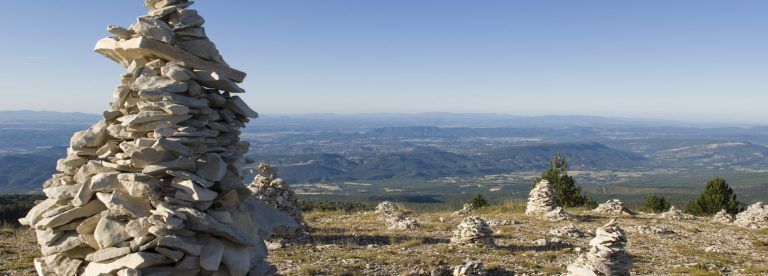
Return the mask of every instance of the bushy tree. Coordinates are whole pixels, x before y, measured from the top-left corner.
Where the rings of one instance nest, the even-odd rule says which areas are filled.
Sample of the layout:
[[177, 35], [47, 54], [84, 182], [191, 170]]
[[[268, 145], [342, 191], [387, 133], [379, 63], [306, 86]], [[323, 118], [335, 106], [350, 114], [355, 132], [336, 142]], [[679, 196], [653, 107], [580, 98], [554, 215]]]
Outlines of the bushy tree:
[[701, 193], [697, 199], [687, 203], [685, 210], [688, 213], [696, 215], [712, 215], [724, 209], [731, 214], [735, 214], [741, 211], [741, 208], [736, 196], [723, 177], [716, 177], [716, 178], [709, 180], [706, 184], [705, 190]]
[[468, 203], [472, 204], [475, 208], [479, 208], [481, 207], [488, 206], [489, 204], [486, 199], [481, 195], [483, 194], [478, 193], [476, 196], [471, 199], [470, 199]]
[[645, 208], [648, 211], [656, 213], [659, 213], [667, 211], [671, 207], [671, 203], [665, 197], [661, 196], [662, 197], [655, 195], [657, 194], [650, 194], [647, 198]]
[[541, 177], [537, 178], [534, 185], [543, 179], [546, 180], [552, 184], [557, 193], [558, 206], [573, 207], [586, 206], [590, 207], [598, 205], [590, 196], [582, 193], [581, 187], [577, 186], [573, 177], [567, 174], [567, 160], [563, 158], [558, 154], [550, 161], [547, 170], [542, 173]]

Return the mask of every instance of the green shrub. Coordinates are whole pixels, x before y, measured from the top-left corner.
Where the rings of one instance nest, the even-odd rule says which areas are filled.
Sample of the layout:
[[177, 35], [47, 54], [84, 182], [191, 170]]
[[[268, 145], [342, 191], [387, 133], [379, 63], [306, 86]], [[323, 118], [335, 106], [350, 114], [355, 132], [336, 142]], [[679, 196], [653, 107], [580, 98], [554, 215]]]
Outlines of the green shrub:
[[669, 200], [662, 196], [661, 197], [654, 194], [650, 194], [647, 198], [645, 208], [645, 210], [650, 212], [659, 213], [667, 211], [672, 206]]
[[573, 177], [567, 174], [567, 160], [563, 158], [558, 154], [550, 161], [547, 170], [543, 172], [541, 176], [535, 180], [534, 185], [542, 180], [546, 180], [552, 184], [557, 194], [558, 205], [566, 207], [578, 207], [582, 206], [591, 207], [597, 206], [596, 202], [588, 195], [582, 193], [581, 187], [577, 186]]
[[468, 203], [472, 204], [475, 208], [481, 208], [479, 207], [489, 206], [489, 204], [485, 198], [479, 193], [478, 194], [467, 202]]
[[685, 210], [688, 213], [701, 216], [706, 215], [712, 215], [724, 209], [731, 214], [736, 214], [742, 210], [736, 196], [723, 177], [716, 177], [716, 178], [709, 180], [706, 184], [705, 190], [701, 193], [697, 199], [687, 203]]

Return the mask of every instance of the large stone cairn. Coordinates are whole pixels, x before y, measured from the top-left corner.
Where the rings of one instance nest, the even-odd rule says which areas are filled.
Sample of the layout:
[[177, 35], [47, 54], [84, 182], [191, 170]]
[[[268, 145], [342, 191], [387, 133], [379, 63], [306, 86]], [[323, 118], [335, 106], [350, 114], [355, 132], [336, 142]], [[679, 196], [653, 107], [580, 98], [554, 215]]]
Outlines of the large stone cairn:
[[567, 267], [568, 275], [586, 276], [589, 275], [630, 275], [630, 271], [633, 266], [633, 261], [630, 255], [624, 249], [628, 241], [623, 230], [616, 224], [615, 220], [611, 220], [609, 223], [596, 229], [595, 236], [589, 243], [590, 249], [586, 254], [582, 254], [575, 262]]
[[624, 206], [623, 202], [618, 199], [611, 199], [603, 203], [598, 205], [598, 207], [593, 210], [593, 212], [611, 215], [622, 215], [629, 216], [636, 215], [634, 211]]
[[177, 275], [216, 273], [220, 275], [266, 275], [275, 269], [263, 261], [267, 254], [262, 237], [269, 234], [276, 225], [293, 225], [289, 217], [255, 199], [242, 181], [243, 156], [250, 146], [239, 138], [240, 128], [258, 115], [233, 93], [245, 92], [236, 84], [243, 81], [245, 74], [228, 66], [208, 39], [203, 27], [204, 19], [189, 7], [193, 3], [186, 0], [145, 0], [144, 5], [150, 10], [128, 29], [112, 26], [107, 29], [116, 36], [98, 40], [95, 50], [127, 68], [103, 119], [86, 130], [74, 133], [66, 157], [57, 162], [58, 173], [44, 183], [45, 200], [34, 207], [20, 222], [35, 229], [43, 257], [34, 260], [39, 275], [148, 275], [154, 273]]
[[378, 204], [374, 212], [378, 215], [378, 219], [387, 223], [390, 230], [413, 230], [417, 228], [420, 224], [414, 219], [409, 217], [405, 214], [405, 210], [399, 204], [389, 201], [385, 201]]
[[457, 227], [453, 232], [451, 239], [451, 243], [459, 245], [474, 247], [486, 247], [491, 248], [496, 246], [492, 236], [493, 232], [491, 228], [482, 218], [475, 216], [471, 216], [465, 218]]
[[525, 214], [531, 216], [542, 216], [547, 219], [557, 221], [571, 219], [572, 215], [566, 213], [561, 207], [557, 206], [557, 194], [551, 184], [546, 180], [540, 180], [530, 192], [526, 208]]
[[295, 193], [285, 181], [279, 177], [275, 168], [265, 163], [261, 163], [255, 171], [256, 175], [253, 181], [248, 187], [258, 199], [264, 202], [291, 216], [299, 227], [290, 229], [276, 229], [272, 237], [279, 240], [284, 238], [296, 241], [308, 239], [307, 235], [310, 229], [303, 217], [302, 207], [298, 203]]
[[733, 223], [739, 226], [749, 228], [757, 229], [768, 228], [768, 206], [762, 202], [758, 202], [751, 205], [744, 211], [736, 215], [736, 217]]
[[527, 215], [539, 215], [544, 214], [553, 210], [557, 207], [557, 196], [556, 192], [550, 183], [546, 180], [542, 180], [537, 183], [531, 191], [530, 191], [525, 213]]

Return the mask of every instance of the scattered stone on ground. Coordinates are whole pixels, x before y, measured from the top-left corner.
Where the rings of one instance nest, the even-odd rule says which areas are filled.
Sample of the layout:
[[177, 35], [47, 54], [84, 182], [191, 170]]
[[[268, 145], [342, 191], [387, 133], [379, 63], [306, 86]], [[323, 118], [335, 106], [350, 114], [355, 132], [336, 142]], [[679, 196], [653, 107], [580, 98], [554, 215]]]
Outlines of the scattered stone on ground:
[[520, 222], [512, 220], [508, 220], [490, 219], [492, 220], [487, 220], [488, 225], [492, 227], [499, 226], [505, 226], [519, 224]]
[[695, 216], [688, 214], [683, 213], [682, 210], [678, 209], [674, 206], [671, 206], [669, 210], [666, 212], [659, 214], [659, 218], [660, 217], [664, 219], [675, 220], [695, 220], [696, 218]]
[[457, 227], [453, 232], [451, 239], [451, 243], [454, 244], [473, 247], [482, 247], [491, 248], [496, 246], [492, 236], [493, 232], [491, 228], [482, 218], [475, 216], [471, 216], [465, 218]]
[[600, 203], [598, 207], [593, 210], [593, 212], [611, 215], [622, 215], [631, 216], [636, 214], [634, 211], [624, 206], [623, 202], [618, 199], [611, 199], [601, 204]]
[[744, 211], [736, 215], [736, 217], [733, 223], [739, 226], [748, 228], [759, 229], [768, 228], [768, 206], [762, 202], [758, 202], [751, 205]]
[[628, 227], [627, 228], [626, 232], [631, 233], [635, 233], [647, 235], [673, 234], [675, 233], [674, 231], [667, 228], [657, 227], [658, 226], [642, 225], [637, 225]]
[[549, 232], [550, 235], [554, 235], [555, 236], [560, 237], [579, 238], [586, 237], [586, 234], [579, 230], [575, 225], [571, 224], [567, 226], [556, 228], [552, 228]]
[[629, 275], [633, 265], [633, 258], [625, 251], [625, 247], [628, 241], [624, 232], [617, 224], [615, 220], [611, 220], [608, 224], [598, 228], [595, 233], [595, 237], [589, 242], [590, 249], [586, 254], [582, 254], [575, 262], [567, 267], [569, 275]]
[[389, 229], [395, 230], [412, 230], [416, 229], [419, 225], [418, 221], [412, 218], [407, 216], [401, 205], [389, 201], [385, 201], [378, 204], [374, 213], [378, 214], [379, 219], [387, 223]]
[[455, 276], [481, 276], [488, 275], [488, 271], [484, 268], [484, 264], [478, 260], [467, 260], [465, 264], [454, 267], [453, 274]]
[[63, 275], [166, 274], [187, 275], [217, 273], [232, 275], [265, 275], [276, 271], [275, 267], [265, 262], [267, 252], [262, 239], [277, 227], [297, 228], [292, 218], [256, 199], [243, 182], [245, 158], [250, 143], [240, 140], [241, 128], [258, 115], [235, 93], [245, 92], [236, 84], [243, 81], [246, 74], [227, 65], [212, 42], [205, 35], [203, 18], [189, 7], [193, 2], [185, 0], [162, 1], [145, 0], [149, 13], [140, 17], [130, 28], [110, 27], [109, 31], [116, 35], [98, 41], [95, 50], [127, 68], [102, 120], [87, 129], [73, 135], [65, 158], [57, 162], [58, 172], [42, 185], [47, 198], [32, 209], [20, 222], [35, 229], [42, 256], [34, 260], [38, 275]]

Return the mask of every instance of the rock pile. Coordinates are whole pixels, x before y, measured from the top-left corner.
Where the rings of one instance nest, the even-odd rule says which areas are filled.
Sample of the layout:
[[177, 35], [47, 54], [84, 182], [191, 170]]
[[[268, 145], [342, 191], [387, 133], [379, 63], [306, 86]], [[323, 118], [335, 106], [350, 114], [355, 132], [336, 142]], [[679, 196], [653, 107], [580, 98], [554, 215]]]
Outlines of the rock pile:
[[730, 214], [724, 209], [714, 215], [712, 219], [713, 222], [721, 223], [726, 224], [730, 224], [733, 220], [733, 216]]
[[464, 245], [474, 247], [495, 247], [495, 242], [492, 237], [493, 232], [491, 228], [482, 218], [475, 216], [471, 216], [464, 219], [453, 232], [451, 239], [451, 243], [460, 245]]
[[268, 164], [262, 162], [255, 171], [256, 175], [253, 181], [248, 187], [256, 197], [258, 199], [266, 203], [291, 216], [299, 227], [286, 229], [275, 229], [271, 241], [285, 239], [296, 241], [305, 240], [310, 229], [304, 220], [303, 215], [302, 208], [298, 203], [295, 193], [286, 182], [278, 176], [277, 170]]
[[271, 232], [275, 225], [296, 226], [291, 219], [274, 208], [258, 201], [242, 181], [244, 158], [250, 144], [239, 139], [240, 129], [256, 115], [236, 93], [245, 92], [236, 84], [244, 80], [245, 74], [226, 65], [213, 43], [209, 41], [203, 27], [204, 20], [194, 9], [187, 9], [193, 2], [185, 0], [144, 0], [149, 12], [129, 28], [111, 26], [107, 29], [116, 36], [99, 40], [95, 50], [127, 68], [103, 119], [86, 130], [74, 133], [66, 157], [57, 162], [58, 173], [44, 183], [45, 200], [34, 207], [20, 222], [35, 229], [43, 257], [35, 259], [35, 267], [39, 275], [127, 275], [216, 273], [230, 275], [266, 275], [275, 269], [264, 261], [267, 252], [261, 237]]
[[628, 241], [623, 230], [616, 224], [615, 220], [611, 220], [609, 223], [597, 229], [595, 233], [595, 237], [589, 243], [590, 248], [588, 252], [582, 255], [572, 264], [567, 267], [568, 275], [630, 275], [630, 271], [633, 266], [633, 261], [630, 255], [624, 249]]
[[459, 210], [454, 212], [453, 215], [454, 216], [466, 216], [471, 214], [475, 209], [474, 205], [470, 203], [464, 203], [463, 207]]
[[453, 276], [481, 276], [488, 275], [488, 271], [484, 268], [484, 264], [478, 260], [467, 260], [465, 264], [454, 267]]
[[757, 229], [768, 228], [768, 206], [762, 202], [758, 202], [751, 205], [744, 211], [736, 215], [736, 218], [733, 223], [739, 226], [749, 228]]
[[545, 214], [554, 210], [558, 207], [557, 204], [557, 196], [556, 192], [550, 183], [546, 180], [542, 180], [534, 186], [534, 188], [530, 191], [525, 213], [527, 215], [540, 215]]
[[417, 228], [419, 224], [415, 219], [406, 216], [405, 211], [397, 204], [389, 201], [385, 201], [376, 206], [375, 212], [378, 216], [379, 220], [385, 221], [388, 225], [388, 229], [405, 230], [413, 230]]
[[570, 225], [558, 228], [554, 228], [549, 231], [549, 234], [552, 235], [559, 237], [580, 238], [584, 237], [587, 235], [575, 227], [575, 225], [571, 224]]
[[611, 215], [622, 215], [631, 216], [636, 214], [635, 212], [628, 208], [624, 206], [623, 202], [617, 199], [610, 199], [593, 210], [593, 212]]
[[675, 206], [671, 206], [669, 210], [666, 212], [659, 214], [660, 217], [665, 219], [674, 220], [695, 220], [696, 218], [695, 216], [688, 214], [683, 213], [679, 208], [678, 210]]

